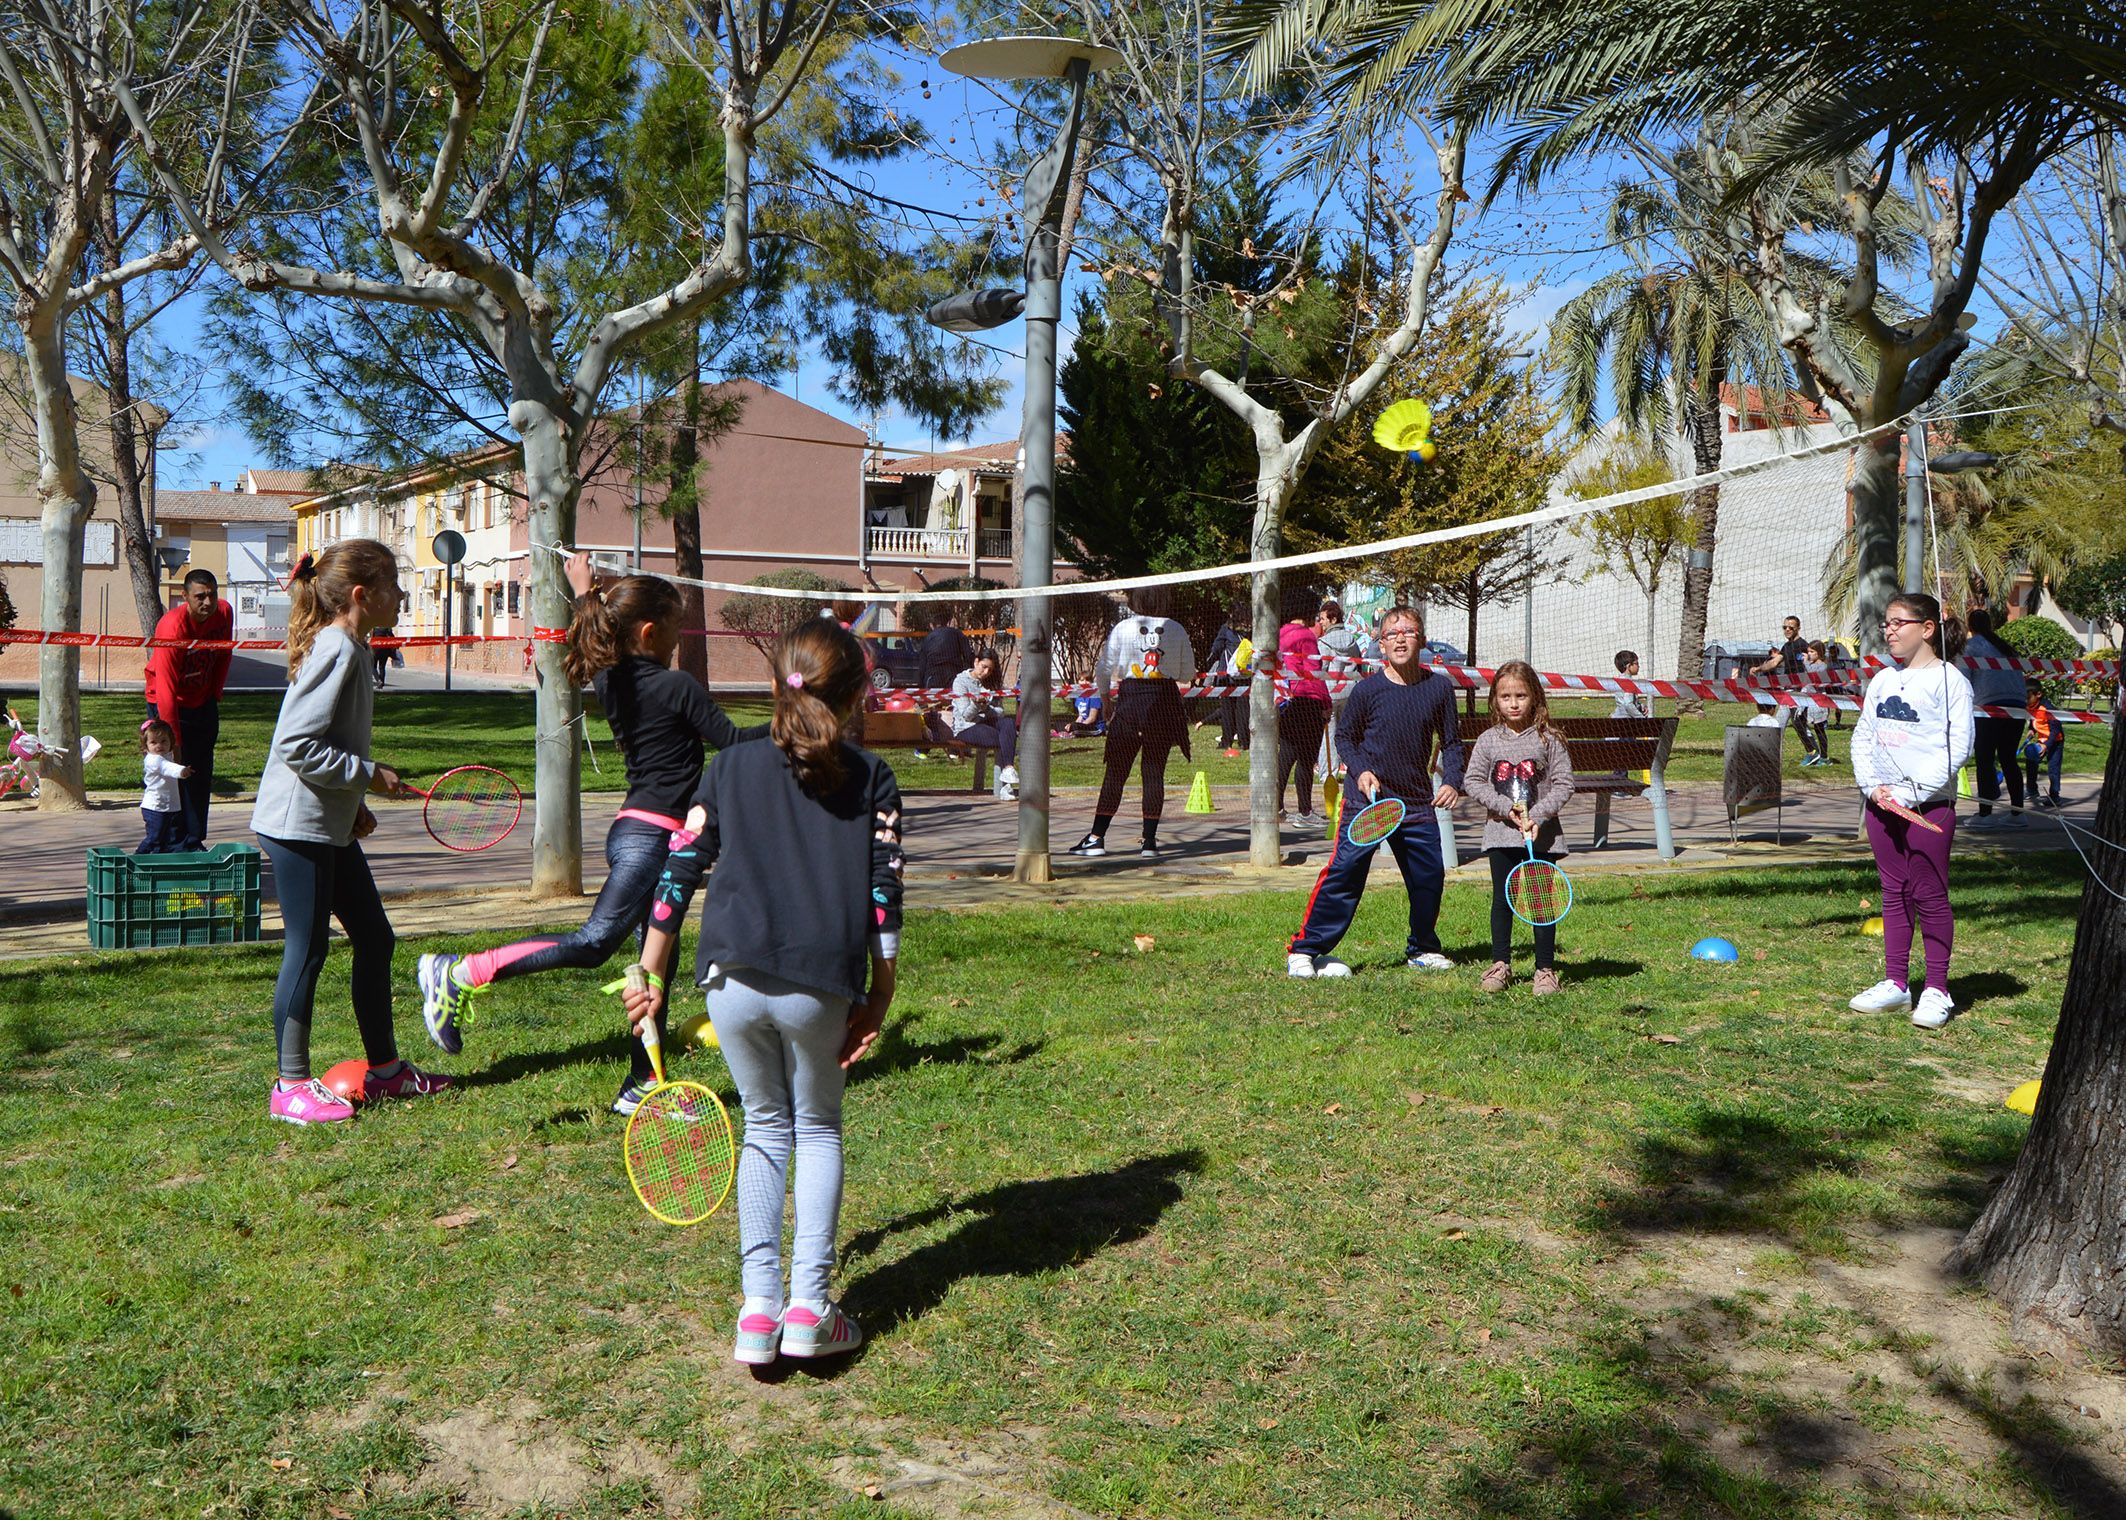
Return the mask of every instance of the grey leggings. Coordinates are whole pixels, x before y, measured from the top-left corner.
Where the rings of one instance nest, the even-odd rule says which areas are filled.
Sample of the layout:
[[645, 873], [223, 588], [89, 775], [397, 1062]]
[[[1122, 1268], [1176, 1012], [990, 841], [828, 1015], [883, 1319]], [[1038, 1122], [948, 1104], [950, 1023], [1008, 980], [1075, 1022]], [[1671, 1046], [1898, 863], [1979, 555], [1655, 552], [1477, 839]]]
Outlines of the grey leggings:
[[849, 1001], [748, 968], [731, 968], [707, 983], [707, 1006], [722, 1052], [738, 1088], [745, 1121], [736, 1181], [743, 1293], [749, 1298], [783, 1301], [780, 1253], [786, 1174], [795, 1151], [795, 1222], [790, 1297], [797, 1300], [825, 1300], [831, 1282], [843, 1178], [841, 1114], [845, 1075], [838, 1062], [847, 1032]]

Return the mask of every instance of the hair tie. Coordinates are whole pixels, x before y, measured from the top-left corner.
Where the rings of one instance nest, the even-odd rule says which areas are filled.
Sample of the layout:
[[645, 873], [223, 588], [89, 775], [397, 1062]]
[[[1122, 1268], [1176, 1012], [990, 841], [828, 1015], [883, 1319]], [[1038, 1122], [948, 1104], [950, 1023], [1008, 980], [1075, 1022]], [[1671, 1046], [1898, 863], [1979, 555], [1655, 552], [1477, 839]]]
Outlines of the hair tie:
[[148, 729], [158, 723], [160, 719], [150, 718], [142, 722], [140, 726], [140, 732], [147, 733]]
[[805, 679], [802, 672], [793, 670], [785, 678], [786, 685], [793, 690], [802, 690], [805, 685]]
[[296, 581], [314, 573], [314, 555], [306, 550], [297, 561], [291, 570], [287, 580], [282, 583], [282, 589], [285, 589]]

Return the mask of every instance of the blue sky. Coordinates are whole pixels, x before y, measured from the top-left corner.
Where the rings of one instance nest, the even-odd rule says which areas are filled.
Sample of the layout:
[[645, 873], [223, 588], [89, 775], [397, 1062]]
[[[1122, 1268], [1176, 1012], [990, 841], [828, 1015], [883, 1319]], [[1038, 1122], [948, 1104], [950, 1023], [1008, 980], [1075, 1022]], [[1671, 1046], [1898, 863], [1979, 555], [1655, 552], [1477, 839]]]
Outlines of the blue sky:
[[[1480, 257], [1491, 271], [1526, 291], [1515, 325], [1534, 341], [1551, 315], [1615, 260], [1599, 243], [1600, 205], [1616, 166], [1595, 164], [1564, 184], [1523, 201], [1506, 200], [1481, 215], [1468, 206], [1448, 258], [1464, 265]], [[902, 77], [893, 108], [923, 123], [937, 150], [886, 163], [869, 179], [881, 194], [916, 206], [993, 218], [1002, 208], [996, 189], [972, 160], [1009, 126], [1009, 107], [984, 84], [951, 77], [933, 60], [907, 54], [894, 62]], [[1000, 405], [963, 439], [933, 438], [926, 426], [890, 413], [880, 421], [887, 448], [897, 452], [1016, 436], [1022, 399], [1021, 329], [1015, 323], [982, 336], [997, 374], [1007, 384]], [[162, 484], [172, 489], [231, 483], [246, 465], [267, 463], [266, 455], [231, 422], [210, 420], [196, 426], [162, 462]], [[806, 354], [793, 373], [770, 377], [771, 384], [860, 427], [871, 422], [830, 395], [828, 368], [816, 354]], [[197, 300], [172, 312], [164, 340], [197, 346]], [[1431, 157], [1420, 141], [1414, 156], [1415, 202], [1429, 218]], [[1470, 178], [1480, 178], [1487, 166], [1479, 149], [1471, 152]], [[1072, 294], [1066, 292], [1063, 346], [1068, 353]], [[1081, 288], [1086, 276], [1074, 268], [1070, 283]]]

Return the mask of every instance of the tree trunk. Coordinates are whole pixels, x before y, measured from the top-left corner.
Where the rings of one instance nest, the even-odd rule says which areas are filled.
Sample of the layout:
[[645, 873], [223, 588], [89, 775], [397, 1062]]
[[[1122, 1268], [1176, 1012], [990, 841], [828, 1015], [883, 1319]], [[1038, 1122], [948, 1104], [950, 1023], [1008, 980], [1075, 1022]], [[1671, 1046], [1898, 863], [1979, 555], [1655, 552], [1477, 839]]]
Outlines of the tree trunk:
[[[684, 580], [704, 579], [699, 461], [700, 398], [698, 325], [693, 327], [693, 352], [680, 386], [679, 407], [670, 443], [666, 511], [672, 523], [676, 573]], [[705, 686], [708, 682], [708, 635], [704, 588], [683, 584], [684, 624], [691, 632], [681, 638], [678, 667]]]
[[[94, 507], [95, 487], [80, 464], [77, 416], [65, 366], [62, 318], [56, 302], [33, 307], [21, 327], [37, 436], [42, 536], [42, 625], [49, 632], [79, 633], [81, 624], [85, 527]], [[40, 651], [38, 737], [63, 752], [41, 759], [40, 811], [77, 812], [86, 805], [80, 747], [79, 648], [46, 644]]]
[[[1887, 658], [1887, 649], [1880, 626], [1889, 604], [1900, 590], [1899, 540], [1903, 511], [1900, 466], [1901, 436], [1895, 431], [1884, 431], [1869, 438], [1859, 445], [1851, 491], [1857, 572], [1855, 609], [1858, 643], [1863, 653]], [[1873, 419], [1861, 419], [1862, 428], [1873, 426]]]
[[[1720, 503], [1720, 486], [1711, 484], [1691, 493], [1689, 506], [1696, 532], [1690, 556], [1686, 558], [1676, 674], [1679, 680], [1697, 678], [1701, 673], [1706, 641]], [[1695, 397], [1687, 398], [1684, 409], [1685, 429], [1692, 451], [1693, 474], [1704, 474], [1720, 468], [1724, 447], [1716, 388], [1711, 402]], [[1687, 693], [1677, 698], [1677, 713], [1695, 715], [1703, 713], [1703, 700]]]
[[[1951, 1269], [1974, 1275], [2002, 1299], [2022, 1324], [2043, 1326], [2112, 1358], [2126, 1352], [2126, 1018], [2120, 1018], [2120, 988], [2126, 985], [2126, 905], [2098, 880], [2085, 885], [2062, 1007], [2027, 1140], [2009, 1176], [1950, 1258]], [[2126, 845], [2126, 734], [2116, 720], [2095, 829], [2108, 845], [2096, 851], [2098, 869], [2115, 880], [2117, 851]]]
[[[100, 316], [106, 353], [107, 410], [121, 546], [142, 635], [151, 636], [165, 608], [157, 561], [143, 507], [143, 472], [139, 444], [144, 431], [138, 424], [130, 378], [130, 343], [123, 286], [114, 286], [105, 296]], [[103, 199], [97, 238], [100, 257], [108, 269], [122, 263], [115, 199], [107, 196]]]
[[[1281, 574], [1271, 569], [1251, 576], [1252, 636], [1258, 660], [1249, 695], [1251, 741], [1249, 751], [1250, 820], [1249, 857], [1251, 865], [1272, 867], [1282, 863], [1281, 833], [1276, 815], [1278, 806], [1278, 735], [1274, 680], [1281, 616]], [[1282, 523], [1294, 480], [1298, 446], [1288, 443], [1272, 446], [1258, 436], [1258, 472], [1250, 554], [1253, 560], [1275, 559], [1282, 553]]]
[[[536, 703], [535, 812], [531, 891], [533, 898], [578, 898], [582, 892], [582, 824], [580, 808], [580, 741], [574, 723], [582, 714], [581, 695], [565, 675], [562, 643], [540, 640], [535, 643]], [[525, 482], [529, 505], [531, 609], [534, 628], [566, 629], [573, 613], [560, 558], [546, 548], [573, 544], [579, 484], [572, 441], [562, 414], [552, 405], [519, 398], [510, 407], [509, 420], [522, 439]]]

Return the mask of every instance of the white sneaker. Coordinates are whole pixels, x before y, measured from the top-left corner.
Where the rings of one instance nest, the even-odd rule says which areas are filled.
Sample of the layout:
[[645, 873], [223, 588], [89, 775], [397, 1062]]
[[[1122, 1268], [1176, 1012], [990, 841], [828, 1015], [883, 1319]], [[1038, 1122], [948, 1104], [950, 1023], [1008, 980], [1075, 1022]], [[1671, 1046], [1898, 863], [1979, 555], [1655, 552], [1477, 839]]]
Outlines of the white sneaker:
[[1957, 1011], [1949, 994], [1944, 990], [1930, 986], [1923, 989], [1917, 1005], [1911, 1013], [1911, 1022], [1917, 1027], [1931, 1029], [1941, 1028], [1952, 1019]]
[[1015, 766], [1004, 766], [997, 773], [997, 781], [999, 785], [1015, 788], [1019, 785], [1020, 778]]
[[1288, 954], [1287, 974], [1289, 978], [1300, 979], [1312, 979], [1317, 975], [1314, 957], [1306, 953], [1293, 952]]
[[1849, 1000], [1849, 1008], [1859, 1013], [1878, 1013], [1904, 1010], [1912, 1006], [1908, 989], [1891, 980], [1885, 979]]
[[1413, 969], [1428, 971], [1443, 971], [1453, 969], [1454, 963], [1441, 952], [1425, 952], [1407, 959], [1406, 965]]
[[1292, 821], [1302, 828], [1311, 828], [1317, 826], [1321, 821], [1319, 816], [1311, 812], [1301, 812], [1293, 817]]
[[1347, 964], [1332, 956], [1323, 955], [1315, 960], [1315, 976], [1323, 978], [1347, 978], [1353, 975], [1352, 968]]

